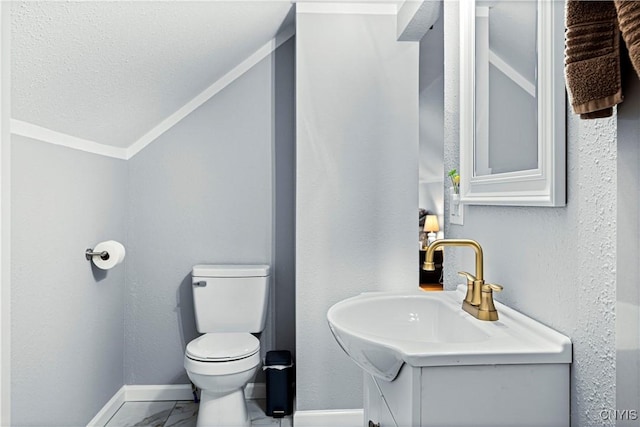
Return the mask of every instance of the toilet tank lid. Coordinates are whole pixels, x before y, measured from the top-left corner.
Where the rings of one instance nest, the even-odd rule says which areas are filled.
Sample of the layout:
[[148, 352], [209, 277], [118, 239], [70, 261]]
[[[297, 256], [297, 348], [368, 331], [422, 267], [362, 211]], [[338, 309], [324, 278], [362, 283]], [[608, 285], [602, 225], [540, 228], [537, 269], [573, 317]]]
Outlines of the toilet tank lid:
[[270, 267], [267, 265], [255, 265], [233, 264], [227, 264], [223, 265], [197, 265], [193, 266], [192, 273], [193, 277], [261, 277], [265, 277], [269, 275]]

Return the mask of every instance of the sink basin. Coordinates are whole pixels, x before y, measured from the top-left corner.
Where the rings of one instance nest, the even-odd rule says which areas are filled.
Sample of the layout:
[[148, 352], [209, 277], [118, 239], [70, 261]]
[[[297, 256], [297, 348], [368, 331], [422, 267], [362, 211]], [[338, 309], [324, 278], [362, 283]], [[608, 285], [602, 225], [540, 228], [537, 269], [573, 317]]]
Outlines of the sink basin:
[[335, 338], [344, 351], [363, 369], [379, 378], [389, 381], [394, 380], [404, 363], [415, 367], [436, 366], [559, 363], [570, 363], [572, 358], [571, 343], [567, 337], [496, 301], [500, 319], [493, 322], [477, 320], [460, 308], [467, 287], [462, 286], [456, 291], [432, 292], [369, 292], [338, 302], [329, 309], [327, 316], [330, 328]]

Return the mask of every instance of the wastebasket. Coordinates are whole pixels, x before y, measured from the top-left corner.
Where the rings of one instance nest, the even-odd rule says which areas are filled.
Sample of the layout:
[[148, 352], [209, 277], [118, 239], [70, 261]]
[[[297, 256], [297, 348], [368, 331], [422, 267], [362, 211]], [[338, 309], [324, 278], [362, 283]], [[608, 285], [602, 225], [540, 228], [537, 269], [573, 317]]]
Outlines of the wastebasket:
[[293, 413], [293, 364], [291, 352], [286, 350], [280, 350], [276, 351], [267, 351], [265, 359], [263, 369], [266, 373], [266, 414], [275, 418], [279, 418]]

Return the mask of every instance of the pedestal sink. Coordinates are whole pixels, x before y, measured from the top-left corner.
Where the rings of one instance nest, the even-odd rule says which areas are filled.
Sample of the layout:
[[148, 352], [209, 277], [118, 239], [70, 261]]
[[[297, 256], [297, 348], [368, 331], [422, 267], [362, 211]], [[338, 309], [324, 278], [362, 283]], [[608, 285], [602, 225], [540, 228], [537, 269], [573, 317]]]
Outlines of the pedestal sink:
[[391, 293], [379, 292], [365, 293], [342, 301], [331, 307], [327, 314], [329, 325], [334, 336], [345, 352], [364, 370], [378, 377], [389, 381], [394, 379], [403, 363], [418, 367], [429, 366], [536, 363], [571, 363], [571, 342], [567, 337], [504, 305], [496, 303], [501, 319], [496, 322], [478, 321], [460, 309], [462, 290], [440, 292]]
[[[341, 301], [330, 308], [327, 315], [330, 328], [338, 343], [354, 362], [373, 377], [365, 376], [365, 394], [369, 393], [367, 384], [376, 384], [369, 397], [382, 396], [385, 410], [393, 414], [392, 402], [403, 402], [391, 418], [399, 427], [398, 418], [407, 417], [405, 424], [412, 426], [548, 426], [559, 427], [569, 424], [569, 370], [572, 359], [572, 344], [568, 337], [500, 303], [495, 303], [500, 316], [498, 321], [479, 321], [460, 308], [465, 288], [461, 287], [456, 291], [434, 292], [419, 291], [399, 293], [385, 292], [366, 293]], [[365, 413], [383, 417], [381, 410], [373, 410], [365, 405]], [[465, 401], [466, 411], [456, 410], [461, 398]], [[406, 393], [404, 397], [388, 399], [390, 393]]]

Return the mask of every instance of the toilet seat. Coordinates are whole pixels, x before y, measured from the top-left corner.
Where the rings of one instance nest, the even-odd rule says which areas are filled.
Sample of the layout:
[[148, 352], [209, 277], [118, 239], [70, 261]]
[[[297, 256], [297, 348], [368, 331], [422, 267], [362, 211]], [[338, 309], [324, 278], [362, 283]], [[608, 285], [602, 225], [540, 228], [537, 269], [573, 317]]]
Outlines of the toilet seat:
[[231, 375], [255, 369], [261, 364], [260, 353], [256, 353], [248, 357], [239, 360], [219, 362], [205, 362], [192, 359], [189, 356], [185, 355], [184, 362], [184, 366], [187, 371], [194, 374], [209, 376], [218, 376]]
[[260, 348], [260, 342], [256, 337], [248, 333], [207, 333], [191, 341], [186, 348], [186, 356], [193, 360], [203, 362], [215, 363], [236, 361], [247, 358], [257, 353]]

